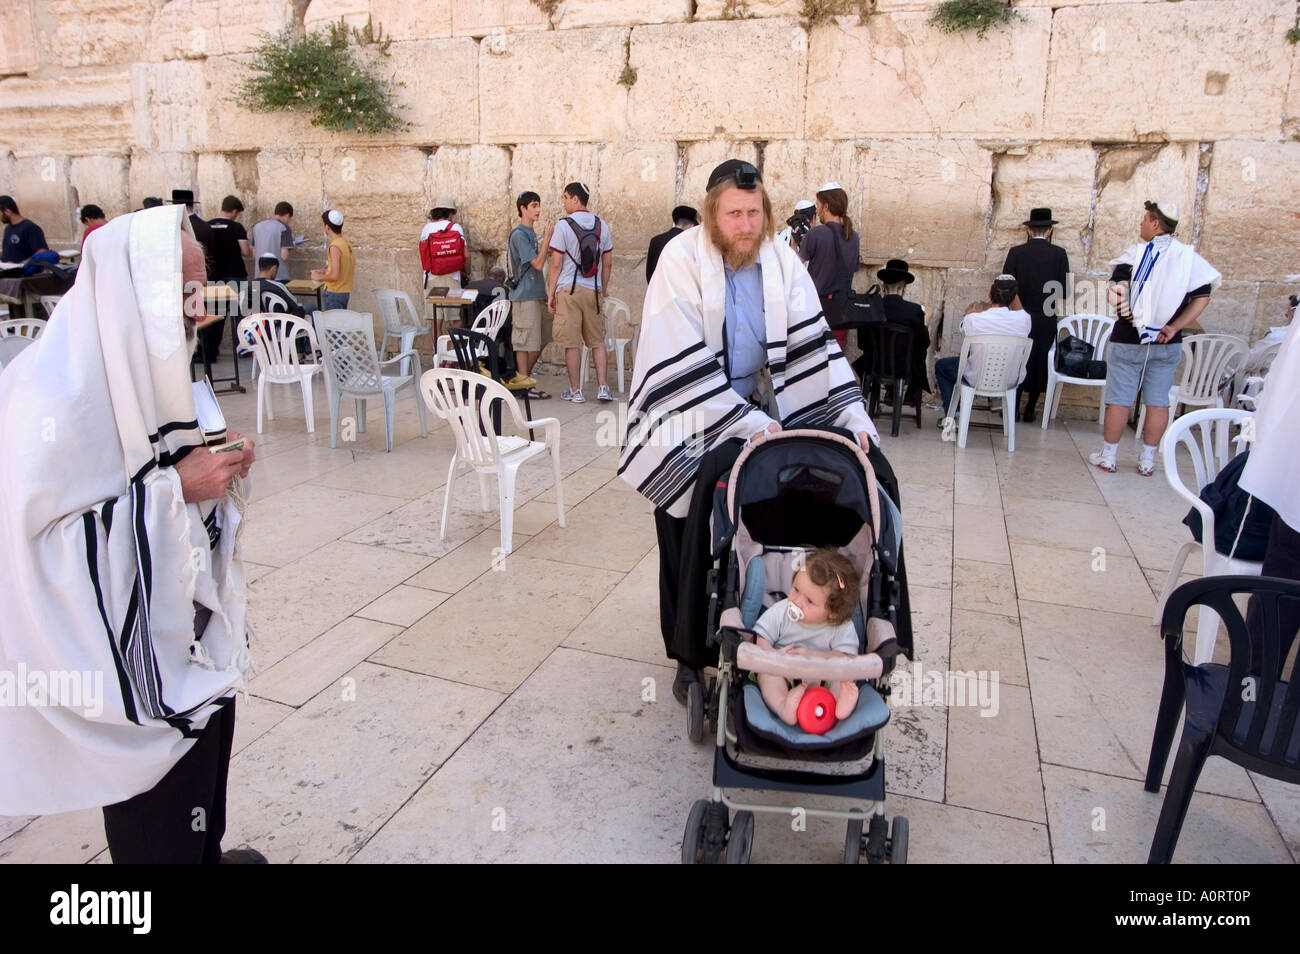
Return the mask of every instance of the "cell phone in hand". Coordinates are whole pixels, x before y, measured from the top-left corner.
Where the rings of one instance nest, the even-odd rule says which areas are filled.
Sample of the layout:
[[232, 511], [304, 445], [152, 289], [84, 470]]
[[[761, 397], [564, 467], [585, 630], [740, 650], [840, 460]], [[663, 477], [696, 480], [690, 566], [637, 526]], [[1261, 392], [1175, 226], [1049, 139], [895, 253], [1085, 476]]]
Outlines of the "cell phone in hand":
[[209, 449], [211, 453], [216, 454], [243, 450], [246, 442], [243, 437], [238, 439], [210, 447]]

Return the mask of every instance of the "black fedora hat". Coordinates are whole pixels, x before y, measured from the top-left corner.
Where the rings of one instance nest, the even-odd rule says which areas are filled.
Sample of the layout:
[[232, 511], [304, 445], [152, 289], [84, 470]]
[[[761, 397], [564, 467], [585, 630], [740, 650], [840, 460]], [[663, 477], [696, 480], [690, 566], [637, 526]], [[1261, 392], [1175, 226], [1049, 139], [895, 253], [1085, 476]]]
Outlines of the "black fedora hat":
[[1052, 212], [1050, 208], [1035, 208], [1031, 210], [1030, 218], [1022, 223], [1024, 226], [1033, 227], [1045, 227], [1054, 225], [1059, 222], [1052, 217]]
[[886, 266], [877, 272], [877, 277], [888, 286], [902, 282], [909, 284], [915, 281], [915, 276], [910, 273], [907, 262], [900, 259], [892, 259], [887, 262]]

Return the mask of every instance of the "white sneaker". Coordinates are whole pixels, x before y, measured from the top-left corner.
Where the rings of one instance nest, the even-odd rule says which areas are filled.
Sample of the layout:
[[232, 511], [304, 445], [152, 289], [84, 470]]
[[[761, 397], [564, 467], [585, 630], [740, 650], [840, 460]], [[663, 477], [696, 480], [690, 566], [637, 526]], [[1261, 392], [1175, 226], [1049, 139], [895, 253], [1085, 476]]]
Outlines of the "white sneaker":
[[561, 394], [562, 400], [577, 404], [585, 403], [585, 398], [580, 390], [570, 389], [566, 389]]
[[1155, 469], [1155, 461], [1147, 462], [1140, 459], [1137, 465], [1137, 470], [1140, 475], [1149, 477], [1154, 475]]
[[597, 396], [597, 400], [602, 401], [613, 401], [614, 399], [609, 389], [608, 385], [601, 385], [598, 389]]
[[1091, 464], [1104, 471], [1110, 473], [1115, 473], [1117, 469], [1115, 456], [1106, 456], [1100, 451], [1091, 454], [1089, 458]]

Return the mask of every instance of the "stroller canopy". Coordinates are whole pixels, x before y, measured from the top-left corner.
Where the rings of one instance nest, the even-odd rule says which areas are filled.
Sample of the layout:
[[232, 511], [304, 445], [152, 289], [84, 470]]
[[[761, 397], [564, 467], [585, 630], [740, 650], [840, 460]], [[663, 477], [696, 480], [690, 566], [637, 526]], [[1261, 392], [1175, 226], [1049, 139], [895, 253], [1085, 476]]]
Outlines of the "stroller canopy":
[[717, 485], [714, 498], [713, 551], [715, 558], [730, 544], [741, 521], [754, 542], [776, 547], [823, 546], [845, 546], [867, 525], [877, 537], [880, 518], [873, 471], [857, 444], [839, 431], [802, 429], [778, 432], [756, 438], [737, 459], [728, 478]]

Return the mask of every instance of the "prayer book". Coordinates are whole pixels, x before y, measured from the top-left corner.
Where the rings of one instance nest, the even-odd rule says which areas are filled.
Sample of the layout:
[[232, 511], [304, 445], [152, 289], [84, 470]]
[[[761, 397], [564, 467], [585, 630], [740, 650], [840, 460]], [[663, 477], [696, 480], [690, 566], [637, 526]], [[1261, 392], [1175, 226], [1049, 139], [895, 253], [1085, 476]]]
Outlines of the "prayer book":
[[205, 444], [209, 445], [220, 444], [226, 441], [227, 425], [208, 376], [204, 376], [201, 380], [192, 382], [192, 388], [197, 422], [205, 438]]

